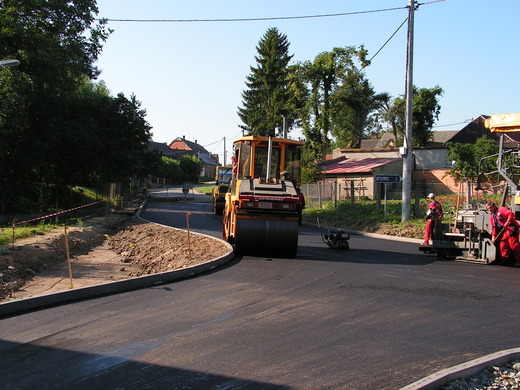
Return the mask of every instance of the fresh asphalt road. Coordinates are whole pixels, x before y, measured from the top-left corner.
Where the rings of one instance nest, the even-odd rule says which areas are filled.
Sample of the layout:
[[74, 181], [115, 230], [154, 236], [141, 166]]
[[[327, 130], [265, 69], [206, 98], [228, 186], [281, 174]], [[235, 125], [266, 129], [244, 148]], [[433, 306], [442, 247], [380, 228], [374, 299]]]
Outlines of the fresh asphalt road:
[[[222, 268], [206, 274], [166, 285], [82, 301], [5, 318], [0, 321], [0, 369], [3, 373], [0, 388], [79, 389], [106, 388], [135, 389], [397, 389], [441, 369], [498, 351], [520, 346], [518, 328], [520, 321], [520, 269], [437, 260], [419, 252], [416, 244], [357, 236], [351, 238], [349, 251], [336, 251], [325, 247], [316, 228], [304, 227], [300, 231], [298, 254], [295, 259], [248, 257], [237, 258]], [[181, 228], [186, 228], [186, 212], [190, 210], [190, 229], [220, 237], [220, 217], [211, 214], [211, 205], [206, 203], [157, 202], [148, 204], [142, 215], [146, 219]]]

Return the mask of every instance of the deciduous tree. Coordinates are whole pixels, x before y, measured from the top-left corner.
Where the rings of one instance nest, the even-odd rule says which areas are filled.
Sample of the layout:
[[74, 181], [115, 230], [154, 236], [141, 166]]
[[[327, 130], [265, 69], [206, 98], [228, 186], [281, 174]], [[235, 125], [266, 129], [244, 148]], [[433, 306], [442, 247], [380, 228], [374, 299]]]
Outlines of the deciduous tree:
[[[430, 88], [418, 88], [414, 85], [413, 89], [412, 110], [412, 146], [424, 146], [431, 140], [432, 134], [432, 128], [440, 113], [441, 107], [438, 100], [443, 93], [442, 87], [437, 86]], [[403, 145], [403, 139], [405, 131], [405, 97], [401, 96], [389, 101], [388, 105], [383, 106], [384, 113], [383, 118], [389, 124], [398, 145]]]
[[351, 47], [335, 48], [331, 51], [319, 54], [314, 60], [301, 63], [303, 77], [309, 91], [307, 102], [306, 116], [302, 120], [303, 133], [311, 143], [310, 148], [318, 148], [311, 154], [323, 160], [330, 149], [330, 138], [333, 122], [333, 117], [331, 96], [341, 83], [346, 80], [351, 72], [359, 72], [358, 63], [362, 66], [369, 64], [366, 58], [367, 52], [362, 45], [360, 48]]

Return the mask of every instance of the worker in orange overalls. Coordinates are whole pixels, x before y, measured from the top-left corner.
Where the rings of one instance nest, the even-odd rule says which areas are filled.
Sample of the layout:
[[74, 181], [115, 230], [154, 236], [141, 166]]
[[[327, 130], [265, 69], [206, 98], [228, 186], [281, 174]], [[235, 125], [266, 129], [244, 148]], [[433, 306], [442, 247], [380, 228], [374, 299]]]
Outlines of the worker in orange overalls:
[[490, 221], [492, 229], [492, 243], [499, 242], [500, 256], [505, 260], [509, 258], [512, 254], [517, 264], [520, 264], [520, 244], [518, 239], [520, 224], [516, 221], [514, 213], [505, 206], [498, 207], [493, 203], [491, 202], [486, 205], [487, 209], [490, 213]]
[[442, 206], [439, 202], [435, 200], [435, 193], [431, 193], [427, 196], [430, 202], [428, 205], [428, 209], [426, 217], [426, 224], [424, 236], [423, 245], [429, 245], [429, 241], [432, 237], [433, 233], [436, 233], [440, 227], [441, 217], [443, 213]]

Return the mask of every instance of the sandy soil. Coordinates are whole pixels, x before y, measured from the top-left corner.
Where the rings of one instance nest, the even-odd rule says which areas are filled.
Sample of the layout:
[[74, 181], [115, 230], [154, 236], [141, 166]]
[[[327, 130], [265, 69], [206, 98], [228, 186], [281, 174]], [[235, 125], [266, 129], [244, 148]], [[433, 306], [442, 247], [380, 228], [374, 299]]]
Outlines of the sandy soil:
[[191, 234], [189, 241], [187, 231], [174, 229], [143, 222], [125, 215], [111, 215], [107, 217], [100, 217], [88, 219], [82, 228], [68, 226], [67, 231], [71, 274], [68, 267], [64, 228], [47, 233], [16, 241], [14, 245], [0, 246], [0, 302], [29, 297], [76, 288], [100, 284], [132, 277], [178, 269], [208, 261], [226, 253], [227, 248], [221, 241], [209, 237]]

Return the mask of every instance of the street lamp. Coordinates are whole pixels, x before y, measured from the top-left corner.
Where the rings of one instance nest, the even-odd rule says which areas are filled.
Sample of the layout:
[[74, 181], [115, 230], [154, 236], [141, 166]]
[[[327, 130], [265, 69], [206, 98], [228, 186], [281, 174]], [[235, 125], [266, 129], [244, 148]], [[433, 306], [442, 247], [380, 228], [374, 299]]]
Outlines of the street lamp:
[[16, 59], [8, 59], [6, 60], [1, 60], [0, 63], [0, 67], [11, 67], [18, 66], [20, 63], [20, 61]]

